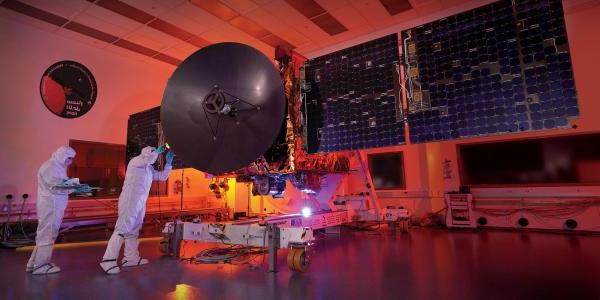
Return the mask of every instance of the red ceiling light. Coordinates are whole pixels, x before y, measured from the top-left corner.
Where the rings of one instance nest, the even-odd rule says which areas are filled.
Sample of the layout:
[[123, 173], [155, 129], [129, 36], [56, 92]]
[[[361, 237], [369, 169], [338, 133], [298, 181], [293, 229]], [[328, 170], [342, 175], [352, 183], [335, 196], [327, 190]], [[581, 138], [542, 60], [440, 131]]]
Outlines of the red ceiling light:
[[152, 57], [158, 54], [159, 52], [154, 50], [135, 43], [122, 39], [120, 39], [114, 43], [114, 45], [133, 51], [144, 55]]
[[412, 9], [412, 5], [410, 4], [408, 0], [379, 0], [384, 7], [388, 12], [391, 15], [395, 15], [409, 10]]
[[327, 13], [320, 15], [310, 20], [312, 21], [318, 26], [331, 35], [334, 35], [347, 31], [347, 28], [344, 26], [332, 16], [328, 13]]
[[156, 18], [154, 16], [147, 13], [142, 10], [138, 9], [123, 2], [118, 0], [101, 0], [97, 1], [91, 0], [87, 0], [94, 3], [99, 6], [134, 20], [140, 23], [145, 24]]
[[291, 50], [295, 47], [294, 46], [286, 41], [277, 36], [273, 34], [270, 34], [260, 39], [260, 40], [269, 45], [273, 47], [275, 47], [279, 46], [287, 50]]
[[310, 19], [326, 13], [326, 10], [313, 0], [287, 0], [285, 1], [305, 16]]
[[266, 36], [271, 34], [270, 32], [250, 19], [243, 16], [239, 16], [229, 21], [230, 24], [237, 28], [254, 37], [259, 39]]
[[348, 29], [336, 19], [331, 15], [322, 7], [318, 3], [313, 0], [284, 0], [289, 4], [319, 27], [330, 35], [335, 35], [347, 31]]
[[175, 37], [181, 40], [187, 41], [195, 35], [191, 33], [174, 25], [171, 24], [160, 19], [156, 19], [147, 24], [148, 26], [167, 34]]
[[199, 36], [195, 36], [188, 40], [187, 41], [188, 43], [198, 47], [201, 48], [210, 45], [211, 43], [202, 38], [198, 37]]
[[71, 30], [90, 37], [106, 42], [111, 44], [119, 39], [118, 37], [111, 35], [101, 31], [95, 29], [79, 23], [71, 21], [63, 27], [70, 30]]
[[217, 0], [192, 0], [191, 3], [216, 16], [223, 20], [229, 21], [241, 15], [226, 5]]
[[[170, 64], [178, 65], [182, 62], [177, 59], [141, 45], [128, 41], [96, 29], [87, 26], [74, 21], [69, 20], [57, 15], [15, 0], [8, 0], [0, 2], [0, 6], [45, 22], [56, 25], [92, 38], [106, 42], [113, 45], [133, 51], [140, 54], [145, 55]], [[120, 1], [112, 1], [102, 0], [103, 4], [119, 2]], [[200, 43], [201, 38], [195, 37], [195, 42]]]
[[178, 65], [182, 62], [181, 61], [173, 57], [160, 53], [152, 57], [154, 58], [173, 65]]
[[94, 3], [99, 6], [118, 14], [131, 19], [174, 37], [187, 42], [195, 46], [203, 47], [211, 43], [179, 27], [174, 25], [134, 7], [127, 4], [119, 0], [100, 0], [96, 2], [95, 0], [87, 0]]
[[217, 0], [191, 0], [191, 3], [219, 18], [251, 36], [260, 40], [273, 47], [280, 46], [290, 50], [294, 48], [295, 46], [278, 36], [268, 30], [247, 17], [243, 16], [225, 4]]
[[4, 7], [39, 20], [59, 26], [62, 26], [70, 20], [53, 14], [37, 8], [18, 1], [12, 1], [8, 0], [6, 1], [0, 2], [0, 6]]

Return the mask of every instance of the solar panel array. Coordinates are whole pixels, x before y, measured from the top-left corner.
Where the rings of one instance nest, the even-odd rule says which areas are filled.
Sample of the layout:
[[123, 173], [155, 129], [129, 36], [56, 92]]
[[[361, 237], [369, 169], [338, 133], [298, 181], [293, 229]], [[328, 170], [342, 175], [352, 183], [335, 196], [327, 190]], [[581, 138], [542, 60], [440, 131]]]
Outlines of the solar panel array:
[[562, 5], [560, 0], [533, 0], [515, 1], [503, 0], [469, 11], [420, 26], [403, 32], [407, 62], [406, 74], [411, 92], [409, 96], [408, 119], [411, 143], [417, 143], [507, 133], [568, 127], [568, 120], [579, 115], [571, 61], [565, 27]]
[[302, 90], [303, 96], [303, 112], [307, 149], [309, 153], [351, 150], [405, 144], [403, 114], [395, 83], [397, 82], [396, 69], [399, 60], [398, 39], [397, 33], [388, 36], [309, 60], [303, 66], [305, 76]]

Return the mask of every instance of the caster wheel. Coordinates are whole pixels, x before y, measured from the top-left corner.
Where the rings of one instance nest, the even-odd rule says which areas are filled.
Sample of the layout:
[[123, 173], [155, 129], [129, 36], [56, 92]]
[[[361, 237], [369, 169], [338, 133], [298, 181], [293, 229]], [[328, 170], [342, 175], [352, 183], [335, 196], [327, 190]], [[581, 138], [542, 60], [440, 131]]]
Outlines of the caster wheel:
[[306, 254], [305, 248], [291, 248], [288, 253], [287, 258], [288, 267], [293, 271], [300, 272], [307, 272], [309, 264], [309, 260]]

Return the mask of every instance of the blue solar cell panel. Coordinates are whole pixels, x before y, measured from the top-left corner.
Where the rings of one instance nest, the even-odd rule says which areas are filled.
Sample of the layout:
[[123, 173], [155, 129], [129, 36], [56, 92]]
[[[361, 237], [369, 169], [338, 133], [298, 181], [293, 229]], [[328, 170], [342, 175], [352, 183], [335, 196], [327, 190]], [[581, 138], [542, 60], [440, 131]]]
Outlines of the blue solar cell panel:
[[[306, 84], [301, 91], [307, 95], [303, 100], [306, 108], [304, 112], [307, 134], [306, 139], [309, 153], [351, 150], [394, 145], [405, 143], [402, 112], [395, 97], [398, 93], [394, 89], [394, 77], [395, 65], [399, 62], [398, 47], [398, 36], [394, 34], [333, 53], [312, 59], [306, 62], [304, 66]], [[418, 73], [422, 76], [428, 73], [426, 69]], [[421, 59], [427, 59], [425, 55], [421, 55]]]
[[431, 124], [431, 120], [420, 122], [443, 109], [446, 117], [439, 119], [441, 127], [427, 128], [433, 132], [411, 130], [411, 140], [415, 143], [454, 138], [522, 131], [559, 128], [568, 126], [568, 119], [578, 116], [577, 98], [565, 28], [561, 2], [557, 0], [529, 0], [517, 1], [503, 0], [441, 20], [432, 22], [404, 32], [402, 37], [409, 37], [417, 50], [416, 55], [408, 56], [408, 64], [419, 66], [419, 76], [412, 79], [428, 90], [427, 102], [411, 107], [409, 102], [408, 121], [410, 128], [419, 124]]

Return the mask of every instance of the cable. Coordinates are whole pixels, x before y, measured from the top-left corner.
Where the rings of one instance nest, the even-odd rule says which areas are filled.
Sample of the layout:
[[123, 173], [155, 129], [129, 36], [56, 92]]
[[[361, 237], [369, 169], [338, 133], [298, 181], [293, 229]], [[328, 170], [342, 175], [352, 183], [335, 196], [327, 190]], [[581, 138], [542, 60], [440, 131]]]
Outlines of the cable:
[[405, 90], [407, 94], [407, 98], [411, 100], [411, 104], [412, 103], [413, 95], [412, 78], [411, 80], [410, 72], [411, 68], [409, 60], [408, 42], [407, 41], [411, 39], [411, 35], [410, 31], [406, 32], [408, 36], [403, 41], [404, 49], [405, 61], [407, 68], [407, 78], [404, 83], [404, 85], [408, 79], [409, 85], [409, 89], [408, 91], [405, 87]]
[[[267, 255], [266, 244], [267, 232], [266, 229], [263, 233], [263, 243], [262, 247], [247, 246], [241, 245], [231, 245], [227, 247], [219, 247], [209, 248], [201, 251], [193, 257], [184, 259], [185, 260], [190, 260], [191, 263], [204, 264], [226, 263], [235, 265], [244, 264], [249, 264], [253, 267], [264, 264], [266, 253]], [[252, 264], [255, 263], [259, 256], [262, 256], [262, 260], [260, 264]], [[224, 243], [223, 239], [220, 239], [222, 243]]]
[[6, 217], [7, 222], [4, 225], [3, 232], [2, 241], [5, 242], [7, 241], [11, 234], [10, 226], [10, 222], [12, 209], [12, 201], [11, 201], [13, 196], [10, 194], [6, 196], [7, 202], [7, 219]]
[[236, 265], [237, 264], [247, 264], [255, 259], [255, 256], [263, 254], [266, 252], [265, 248], [248, 246], [239, 246], [233, 245], [225, 248], [219, 247], [206, 249], [201, 251], [192, 258], [191, 262], [199, 264], [206, 264], [227, 263]]
[[341, 225], [343, 226], [350, 229], [354, 231], [375, 231], [379, 230], [381, 225], [381, 221], [362, 221], [357, 222], [352, 222]]
[[[158, 198], [159, 214], [159, 219], [158, 221], [159, 227], [162, 227], [162, 215], [161, 202], [160, 185], [160, 181], [158, 181], [157, 185], [158, 183], [156, 194]], [[166, 194], [168, 194], [168, 190], [166, 187]]]
[[[9, 205], [7, 222], [4, 224], [3, 233], [4, 234], [2, 243], [1, 244], [6, 247], [12, 248], [16, 248], [25, 246], [30, 245], [32, 241], [29, 237], [25, 232], [22, 218], [25, 204], [29, 194], [24, 194], [18, 221], [22, 233], [24, 237], [23, 239], [19, 239], [11, 238], [12, 232], [10, 225], [10, 220], [12, 204], [9, 200]], [[8, 198], [10, 200], [12, 197]]]
[[21, 206], [21, 210], [19, 216], [19, 222], [21, 230], [22, 233], [26, 240], [32, 241], [31, 240], [27, 234], [25, 232], [23, 222], [23, 213], [26, 201], [28, 197], [27, 193], [26, 195], [25, 193], [22, 198], [23, 198], [23, 201]]
[[424, 216], [419, 219], [417, 224], [420, 226], [427, 227], [443, 225], [440, 217], [439, 214], [448, 209], [445, 207], [435, 212], [425, 214]]
[[98, 199], [94, 198], [90, 198], [93, 200], [99, 203], [108, 208], [115, 209], [117, 209], [118, 206], [117, 205], [113, 205], [109, 204], [103, 202]]
[[32, 241], [25, 232], [22, 217], [24, 209], [25, 202], [29, 195], [27, 194], [23, 194], [23, 200], [20, 211], [19, 216], [18, 223], [24, 238], [20, 239], [16, 239], [12, 237], [11, 223], [12, 201], [12, 195], [7, 195], [8, 205], [7, 222], [3, 224], [2, 233], [2, 240], [1, 244], [6, 247], [12, 248], [16, 248], [28, 245], [30, 245]]

